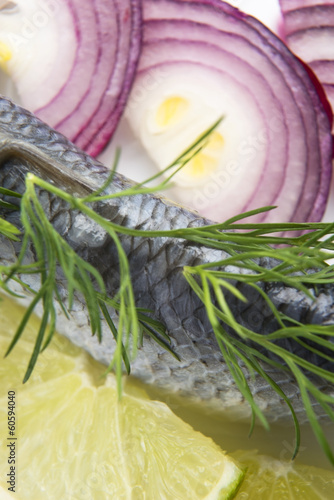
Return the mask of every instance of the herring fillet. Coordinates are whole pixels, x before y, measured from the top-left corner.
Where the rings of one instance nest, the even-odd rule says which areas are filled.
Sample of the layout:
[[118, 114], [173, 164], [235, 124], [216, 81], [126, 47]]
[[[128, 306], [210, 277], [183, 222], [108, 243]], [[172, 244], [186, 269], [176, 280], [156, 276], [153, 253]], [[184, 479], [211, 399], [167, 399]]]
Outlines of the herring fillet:
[[[172, 346], [181, 358], [179, 362], [148, 337], [131, 366], [131, 373], [145, 382], [182, 395], [206, 401], [207, 405], [224, 410], [234, 416], [249, 417], [250, 409], [240, 393], [222, 357], [202, 303], [191, 290], [182, 274], [183, 267], [221, 260], [224, 256], [223, 252], [173, 238], [144, 238], [121, 235], [120, 239], [128, 257], [137, 306], [152, 309], [155, 318], [163, 322], [172, 340]], [[4, 98], [0, 98], [0, 186], [20, 192], [24, 191], [24, 176], [30, 171], [63, 189], [80, 196], [86, 195], [97, 189], [107, 179], [109, 172], [107, 168], [77, 148], [64, 137], [50, 128], [30, 113]], [[47, 216], [54, 226], [79, 255], [98, 269], [104, 279], [108, 292], [113, 295], [119, 285], [117, 253], [108, 235], [78, 211], [69, 209], [66, 204], [49, 193], [39, 192], [40, 200]], [[209, 222], [191, 212], [157, 195], [136, 195], [107, 201], [94, 205], [94, 209], [109, 220], [127, 227], [146, 230], [164, 230], [203, 225]], [[334, 287], [324, 286], [318, 289], [314, 302], [295, 289], [278, 284], [261, 284], [279, 310], [299, 321], [320, 324], [334, 324]], [[69, 322], [58, 310], [57, 330], [88, 351], [99, 361], [109, 365], [115, 346], [114, 340], [105, 323], [103, 327], [103, 339], [101, 344], [91, 335], [88, 316], [80, 297], [76, 297]], [[245, 284], [237, 284], [248, 300], [246, 304], [228, 295], [229, 304], [240, 323], [260, 333], [272, 332], [277, 325], [260, 294]], [[290, 409], [260, 376], [248, 380], [256, 401], [270, 421], [290, 419]], [[306, 420], [298, 387], [289, 373], [277, 371], [272, 367], [266, 367], [267, 371], [291, 400], [301, 422]], [[0, 237], [0, 263], [14, 262], [20, 245]], [[117, 174], [107, 192], [116, 192], [130, 186], [132, 182]], [[305, 357], [314, 355], [293, 341], [286, 340], [284, 346]], [[1, 213], [9, 221], [20, 227], [19, 212]], [[32, 275], [24, 277], [34, 289], [38, 288], [38, 278]], [[61, 296], [66, 297], [66, 286], [59, 274], [59, 288]], [[332, 394], [334, 388], [324, 382], [319, 382], [320, 389]], [[318, 358], [324, 368], [334, 370], [334, 363]], [[324, 414], [319, 406], [317, 410], [320, 417]], [[269, 261], [263, 261], [263, 265], [270, 265]]]

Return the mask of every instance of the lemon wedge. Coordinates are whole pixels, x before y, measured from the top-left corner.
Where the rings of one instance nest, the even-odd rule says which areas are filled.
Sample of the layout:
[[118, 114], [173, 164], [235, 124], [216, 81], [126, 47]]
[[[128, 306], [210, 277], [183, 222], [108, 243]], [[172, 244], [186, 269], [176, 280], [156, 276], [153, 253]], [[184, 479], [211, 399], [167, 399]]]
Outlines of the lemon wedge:
[[[32, 349], [38, 321], [33, 319], [10, 355], [0, 362], [0, 497], [21, 500], [96, 500], [142, 500], [233, 499], [244, 474], [243, 470], [210, 439], [195, 431], [178, 417], [163, 403], [151, 400], [141, 388], [129, 385], [119, 402], [115, 378], [111, 375], [101, 377], [105, 369], [84, 352], [60, 336], [56, 336], [50, 345], [40, 356], [32, 376], [26, 384], [21, 383]], [[0, 352], [4, 354], [15, 330], [16, 323], [23, 311], [6, 298], [0, 302]], [[13, 475], [14, 491], [5, 478], [9, 471], [7, 443], [13, 443], [15, 461]], [[14, 395], [15, 431], [10, 437], [7, 423], [9, 394]]]
[[275, 459], [264, 455], [260, 455], [255, 451], [237, 451], [232, 456], [248, 469], [244, 480], [234, 500], [332, 500], [334, 489], [334, 471], [307, 465], [299, 464], [289, 461]]

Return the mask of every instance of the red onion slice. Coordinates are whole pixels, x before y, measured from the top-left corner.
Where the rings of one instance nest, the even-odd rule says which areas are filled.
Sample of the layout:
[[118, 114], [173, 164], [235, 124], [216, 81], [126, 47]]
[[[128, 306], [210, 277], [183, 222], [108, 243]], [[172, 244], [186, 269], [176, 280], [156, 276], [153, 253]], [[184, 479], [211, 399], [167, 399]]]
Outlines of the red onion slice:
[[[0, 14], [0, 26], [4, 28], [2, 37], [13, 52], [13, 58], [8, 63], [8, 70], [16, 84], [21, 103], [50, 125], [61, 132], [91, 155], [96, 156], [108, 142], [117, 125], [125, 105], [135, 73], [140, 51], [141, 31], [141, 0], [47, 0], [43, 1], [31, 0], [19, 0], [15, 12], [10, 13], [3, 9]], [[22, 26], [25, 26], [26, 33], [22, 37]]]
[[201, 152], [199, 162], [173, 178], [180, 185], [173, 193], [179, 201], [198, 210], [202, 215], [217, 221], [244, 211], [267, 205], [278, 205], [277, 209], [253, 220], [280, 221], [315, 221], [321, 218], [325, 208], [331, 174], [332, 142], [329, 120], [317, 91], [305, 67], [286, 47], [283, 43], [257, 20], [218, 0], [143, 0], [144, 23], [143, 46], [136, 79], [130, 98], [126, 114], [134, 130], [155, 162], [162, 168], [177, 156], [220, 116], [226, 117], [217, 130], [218, 137]]
[[325, 84], [334, 84], [334, 60], [330, 61], [326, 60], [317, 60], [312, 62], [312, 67], [313, 71], [317, 74], [318, 78]]
[[334, 4], [334, 0], [328, 0], [324, 2], [324, 0], [279, 0], [280, 5], [283, 12], [287, 12], [290, 11], [304, 7], [310, 7], [318, 5], [324, 5], [322, 4], [332, 5]]
[[283, 15], [284, 25], [284, 35], [286, 42], [292, 51], [293, 51], [310, 66], [323, 85], [328, 99], [334, 111], [333, 85], [334, 83], [334, 0], [325, 2], [324, 0], [302, 1], [292, 0], [294, 1], [280, 0]]

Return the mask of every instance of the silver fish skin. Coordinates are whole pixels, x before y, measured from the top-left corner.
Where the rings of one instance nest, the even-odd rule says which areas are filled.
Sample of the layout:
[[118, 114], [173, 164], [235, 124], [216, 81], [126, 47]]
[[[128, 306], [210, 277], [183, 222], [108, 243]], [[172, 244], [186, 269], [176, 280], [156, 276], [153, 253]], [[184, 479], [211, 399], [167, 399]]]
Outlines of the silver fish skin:
[[[176, 360], [153, 340], [146, 338], [131, 366], [132, 375], [163, 390], [205, 402], [207, 407], [222, 410], [233, 418], [249, 418], [250, 407], [240, 393], [221, 354], [202, 303], [191, 290], [182, 274], [183, 267], [221, 260], [226, 255], [222, 252], [173, 238], [147, 238], [120, 236], [122, 244], [128, 257], [137, 305], [152, 310], [154, 317], [163, 323], [172, 340], [172, 346], [182, 361]], [[65, 137], [51, 129], [32, 114], [4, 98], [0, 98], [0, 186], [23, 193], [26, 173], [31, 172], [75, 195], [87, 195], [102, 185], [108, 177], [109, 170], [70, 143]], [[117, 253], [108, 235], [83, 215], [49, 193], [39, 192], [40, 200], [49, 219], [59, 232], [81, 257], [96, 267], [104, 279], [108, 291], [112, 296], [119, 284]], [[123, 197], [95, 204], [94, 209], [109, 220], [127, 227], [148, 230], [164, 230], [205, 225], [209, 222], [194, 213], [159, 196], [139, 194], [131, 197]], [[301, 322], [330, 325], [334, 324], [334, 287], [324, 286], [316, 291], [312, 290], [314, 301], [295, 289], [278, 284], [260, 284], [279, 310]], [[116, 344], [107, 326], [103, 323], [103, 337], [101, 345], [91, 334], [88, 316], [82, 298], [76, 297], [70, 320], [66, 319], [58, 307], [57, 330], [104, 364], [109, 364]], [[246, 304], [231, 296], [227, 296], [230, 307], [241, 324], [263, 334], [273, 331], [277, 326], [271, 312], [260, 295], [247, 285], [238, 283], [238, 287], [248, 300]], [[285, 403], [260, 376], [251, 377], [247, 375], [249, 385], [257, 402], [269, 421], [291, 421], [290, 411]], [[306, 418], [298, 386], [290, 374], [267, 366], [265, 371], [279, 384], [291, 401], [302, 423]], [[0, 237], [0, 261], [7, 264], [15, 261], [21, 245]], [[295, 342], [286, 340], [286, 348], [333, 371], [334, 364], [312, 354]], [[112, 194], [134, 184], [117, 173], [107, 191]], [[20, 227], [19, 211], [4, 214], [6, 219]], [[318, 388], [333, 395], [333, 387], [318, 379]], [[58, 283], [61, 296], [66, 300], [66, 285], [60, 275]], [[38, 288], [37, 277], [32, 275], [24, 277], [34, 289]], [[320, 419], [324, 416], [321, 408], [315, 404]], [[273, 265], [268, 258], [261, 263], [265, 266]], [[33, 260], [32, 249], [26, 261]]]

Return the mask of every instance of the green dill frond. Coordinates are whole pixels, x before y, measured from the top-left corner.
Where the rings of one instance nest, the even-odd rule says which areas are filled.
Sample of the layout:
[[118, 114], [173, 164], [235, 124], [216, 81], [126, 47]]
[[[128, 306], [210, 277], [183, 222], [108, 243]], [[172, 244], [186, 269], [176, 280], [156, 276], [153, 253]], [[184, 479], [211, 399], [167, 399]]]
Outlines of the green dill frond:
[[2, 235], [14, 241], [19, 241], [20, 230], [19, 230], [12, 224], [0, 217], [0, 235]]
[[[334, 352], [334, 325], [309, 325], [299, 323], [279, 311], [259, 284], [264, 282], [279, 283], [300, 290], [313, 299], [306, 286], [333, 282], [333, 266], [327, 264], [327, 259], [332, 256], [321, 248], [328, 248], [328, 240], [324, 242], [320, 239], [324, 236], [324, 227], [322, 226], [307, 237], [307, 241], [312, 245], [307, 248], [304, 240], [302, 253], [300, 245], [298, 254], [295, 247], [264, 249], [259, 246], [259, 251], [243, 252], [239, 242], [239, 254], [234, 247], [232, 255], [221, 261], [195, 267], [184, 268], [184, 274], [189, 284], [205, 305], [208, 316], [224, 359], [229, 367], [239, 389], [252, 408], [253, 419], [257, 416], [266, 428], [268, 424], [250, 392], [245, 376], [247, 370], [251, 375], [255, 371], [266, 380], [269, 384], [285, 401], [290, 408], [295, 425], [297, 439], [294, 454], [296, 456], [300, 442], [300, 433], [298, 421], [292, 404], [281, 389], [265, 372], [265, 365], [273, 366], [277, 369], [290, 371], [298, 384], [308, 419], [315, 434], [330, 461], [334, 464], [334, 456], [312, 406], [311, 398], [315, 399], [322, 407], [330, 419], [334, 422], [334, 395], [329, 395], [318, 390], [313, 380], [314, 375], [334, 385], [334, 373], [319, 367], [278, 344], [278, 340], [292, 338], [308, 350], [329, 361], [334, 362], [334, 357], [322, 351]], [[245, 300], [236, 285], [237, 282], [247, 284], [255, 289], [262, 297], [277, 321], [277, 330], [269, 334], [258, 333], [242, 325], [234, 316], [228, 304], [225, 292], [226, 290], [238, 300]], [[275, 260], [277, 265], [268, 269], [257, 263], [255, 259], [268, 256]], [[229, 263], [241, 270], [247, 269], [250, 273], [242, 274], [237, 272], [233, 273], [215, 269], [219, 267], [225, 268]], [[327, 225], [326, 234], [332, 234], [333, 225]], [[309, 272], [316, 263], [320, 270]], [[245, 240], [252, 240], [253, 236], [245, 234]], [[280, 224], [279, 231], [284, 227]]]
[[[20, 231], [12, 224], [0, 217], [0, 234], [14, 241], [18, 241], [19, 240], [18, 236], [20, 235]], [[12, 203], [1, 198], [0, 199], [0, 208], [8, 210], [18, 210], [18, 207]], [[0, 196], [8, 196], [16, 198], [21, 198], [21, 195], [11, 190], [1, 187], [0, 188]]]

